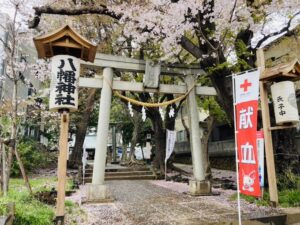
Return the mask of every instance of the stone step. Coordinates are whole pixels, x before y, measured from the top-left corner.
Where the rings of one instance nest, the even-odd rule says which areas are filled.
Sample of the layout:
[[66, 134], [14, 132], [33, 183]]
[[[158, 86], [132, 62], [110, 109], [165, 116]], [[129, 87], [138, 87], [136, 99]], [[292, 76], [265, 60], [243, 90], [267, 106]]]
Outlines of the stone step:
[[[123, 167], [125, 168], [106, 168], [106, 170], [104, 171], [109, 172], [114, 172], [121, 171], [119, 172], [130, 171], [148, 171], [151, 169], [146, 167], [138, 168], [129, 168]], [[93, 170], [93, 168], [89, 168], [91, 167], [85, 169], [85, 171], [86, 173], [94, 171]]]
[[[135, 176], [131, 175], [132, 176], [107, 176], [106, 175], [105, 180], [152, 180], [156, 179], [156, 176], [154, 175], [144, 175], [140, 176], [142, 175]], [[92, 177], [86, 177], [85, 179], [85, 183], [90, 183], [92, 181]]]
[[[120, 177], [124, 176], [128, 177], [133, 176], [138, 176], [153, 175], [153, 172], [151, 171], [126, 171], [122, 172], [107, 172], [105, 173], [105, 177]], [[86, 173], [85, 176], [85, 178], [92, 177], [93, 174], [91, 173]]]
[[[106, 170], [105, 173], [126, 173], [141, 172], [152, 172], [152, 170], [148, 168], [144, 169], [130, 170], [124, 169], [120, 169], [116, 170], [114, 169]], [[89, 170], [85, 170], [85, 174], [92, 174], [93, 172], [93, 170], [91, 169], [87, 169]]]
[[133, 176], [137, 175], [135, 176], [142, 175], [151, 175], [153, 174], [152, 171], [120, 171], [122, 172], [117, 171], [119, 172], [107, 172], [106, 171], [105, 176]]
[[[153, 175], [153, 172], [151, 171], [136, 171], [132, 172], [107, 172], [105, 173], [105, 177], [108, 176], [138, 176], [149, 175]], [[92, 177], [93, 175], [92, 171], [91, 173], [85, 173], [85, 177]]]
[[[105, 173], [105, 180], [131, 180], [156, 179], [156, 177], [153, 173], [152, 171], [149, 167], [133, 168], [121, 167], [119, 168], [106, 168]], [[93, 169], [94, 168], [90, 167], [85, 170], [85, 182], [91, 182], [93, 174]]]

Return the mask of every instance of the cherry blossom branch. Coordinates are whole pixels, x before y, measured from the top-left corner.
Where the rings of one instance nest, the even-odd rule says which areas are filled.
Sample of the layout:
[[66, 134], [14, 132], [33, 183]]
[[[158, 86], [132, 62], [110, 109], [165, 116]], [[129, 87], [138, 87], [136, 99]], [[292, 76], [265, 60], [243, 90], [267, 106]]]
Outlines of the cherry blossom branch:
[[289, 32], [289, 30], [291, 26], [291, 24], [294, 18], [298, 15], [300, 15], [300, 11], [299, 11], [293, 15], [289, 20], [286, 26], [281, 29], [281, 30], [271, 33], [267, 35], [263, 35], [265, 36], [260, 40], [258, 42], [254, 48], [255, 49], [259, 48], [263, 43], [265, 41], [269, 38], [283, 33], [285, 32]]
[[[231, 11], [229, 21], [227, 22], [231, 23], [233, 19], [234, 12], [236, 8], [237, 2], [237, 0], [235, 0], [233, 7]], [[217, 48], [219, 48], [221, 45], [222, 44], [224, 43], [226, 37], [229, 30], [228, 28], [227, 28], [223, 36], [223, 37], [219, 43], [219, 44]]]
[[117, 14], [114, 12], [108, 9], [105, 5], [101, 5], [98, 7], [89, 7], [91, 6], [85, 7], [71, 9], [69, 8], [53, 8], [52, 6], [46, 5], [48, 6], [35, 7], [33, 8], [35, 12], [34, 17], [31, 21], [28, 22], [29, 28], [35, 28], [39, 25], [41, 15], [44, 14], [60, 15], [75, 16], [86, 14], [90, 14], [105, 15], [118, 20], [120, 19], [122, 15], [121, 14]]
[[212, 50], [216, 51], [217, 50], [208, 39], [204, 33], [203, 34], [201, 26], [201, 22], [200, 11], [197, 16], [197, 19], [198, 27], [195, 26], [194, 28], [197, 33], [198, 30], [198, 32], [205, 41], [209, 46]]

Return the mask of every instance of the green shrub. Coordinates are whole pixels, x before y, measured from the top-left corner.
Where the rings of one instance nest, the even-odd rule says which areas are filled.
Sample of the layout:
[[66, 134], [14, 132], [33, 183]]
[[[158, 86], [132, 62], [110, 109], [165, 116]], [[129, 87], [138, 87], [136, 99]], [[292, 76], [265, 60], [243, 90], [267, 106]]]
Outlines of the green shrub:
[[279, 193], [279, 202], [282, 207], [299, 207], [300, 205], [300, 190], [285, 190], [280, 192]]
[[6, 215], [8, 212], [6, 205], [7, 204], [2, 204], [1, 202], [0, 207], [0, 215], [3, 216], [1, 215]]
[[[54, 211], [53, 207], [47, 205], [40, 202], [32, 197], [24, 186], [22, 179], [11, 179], [10, 185], [10, 189], [7, 196], [0, 199], [0, 213], [4, 214], [6, 211], [6, 204], [10, 202], [15, 202], [15, 216], [14, 225], [47, 225], [53, 224]], [[35, 188], [34, 184], [32, 188]]]
[[[250, 203], [253, 203], [259, 206], [268, 206], [269, 204], [269, 195], [266, 191], [265, 193], [264, 191], [263, 198], [259, 198], [252, 196], [250, 196], [242, 194], [241, 193], [240, 198], [245, 200], [246, 201]], [[236, 201], [237, 199], [237, 194], [235, 194], [230, 197], [231, 202], [232, 201]]]
[[[299, 207], [300, 205], [300, 190], [295, 190], [291, 189], [293, 190], [287, 190], [279, 191], [278, 196], [279, 205], [282, 207]], [[263, 197], [264, 198], [258, 198], [241, 194], [240, 197], [250, 203], [253, 203], [259, 206], [268, 206], [270, 201], [269, 193], [266, 191], [265, 190]], [[237, 194], [235, 194], [230, 197], [230, 200], [235, 201], [237, 200]]]
[[293, 189], [297, 189], [300, 182], [300, 178], [299, 175], [298, 175], [293, 172], [291, 168], [287, 168], [284, 172], [278, 175], [278, 189], [280, 190]]
[[[17, 145], [17, 149], [23, 164], [26, 172], [30, 172], [34, 170], [45, 166], [48, 164], [48, 157], [49, 153], [44, 150], [40, 149], [40, 148], [39, 144], [35, 141], [30, 139], [22, 139]], [[12, 168], [12, 176], [18, 176], [20, 175], [20, 171], [19, 166], [17, 160], [14, 160]]]
[[22, 204], [18, 203], [16, 205], [16, 218], [14, 222], [14, 224], [19, 225], [17, 224], [24, 225], [48, 225], [53, 224], [52, 220], [54, 216], [54, 213], [52, 208], [51, 207], [41, 203], [34, 199], [32, 199]]

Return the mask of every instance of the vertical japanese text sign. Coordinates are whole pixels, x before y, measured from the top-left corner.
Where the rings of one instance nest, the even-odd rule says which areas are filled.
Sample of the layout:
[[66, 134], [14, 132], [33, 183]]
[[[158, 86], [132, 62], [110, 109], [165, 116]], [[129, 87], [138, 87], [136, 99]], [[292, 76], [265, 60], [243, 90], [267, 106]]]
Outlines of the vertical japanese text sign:
[[68, 109], [71, 111], [76, 111], [78, 107], [78, 86], [79, 74], [80, 66], [79, 59], [75, 57], [67, 55], [57, 55], [52, 57], [51, 74], [52, 72], [50, 91], [50, 97], [49, 106], [50, 110], [55, 111], [62, 109]]
[[259, 89], [259, 74], [258, 70], [253, 72], [248, 72], [239, 76], [235, 76], [235, 93], [236, 127], [237, 148], [239, 171], [239, 182], [240, 192], [247, 195], [260, 196], [260, 189], [258, 169], [258, 165], [257, 144], [256, 140], [257, 124], [258, 93]]

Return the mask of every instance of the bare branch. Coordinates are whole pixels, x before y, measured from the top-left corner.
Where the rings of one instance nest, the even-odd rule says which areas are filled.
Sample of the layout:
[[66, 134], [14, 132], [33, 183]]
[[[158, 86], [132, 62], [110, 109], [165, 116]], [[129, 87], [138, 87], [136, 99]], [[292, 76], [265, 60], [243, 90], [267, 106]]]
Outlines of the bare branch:
[[5, 41], [1, 38], [0, 37], [0, 42], [2, 42], [3, 46], [10, 52], [11, 52], [11, 48], [8, 46], [6, 41]]
[[235, 0], [233, 7], [231, 11], [230, 20], [229, 18], [229, 23], [231, 23], [233, 18], [234, 12], [236, 8], [237, 2], [237, 0]]
[[122, 15], [121, 14], [117, 14], [114, 12], [108, 9], [105, 5], [101, 5], [98, 7], [94, 7], [86, 6], [79, 8], [74, 9], [66, 8], [53, 8], [52, 6], [46, 5], [48, 6], [34, 7], [35, 12], [34, 19], [28, 22], [29, 28], [35, 28], [39, 25], [41, 15], [44, 14], [60, 15], [75, 16], [86, 14], [90, 14], [105, 15], [118, 20], [120, 19]]

